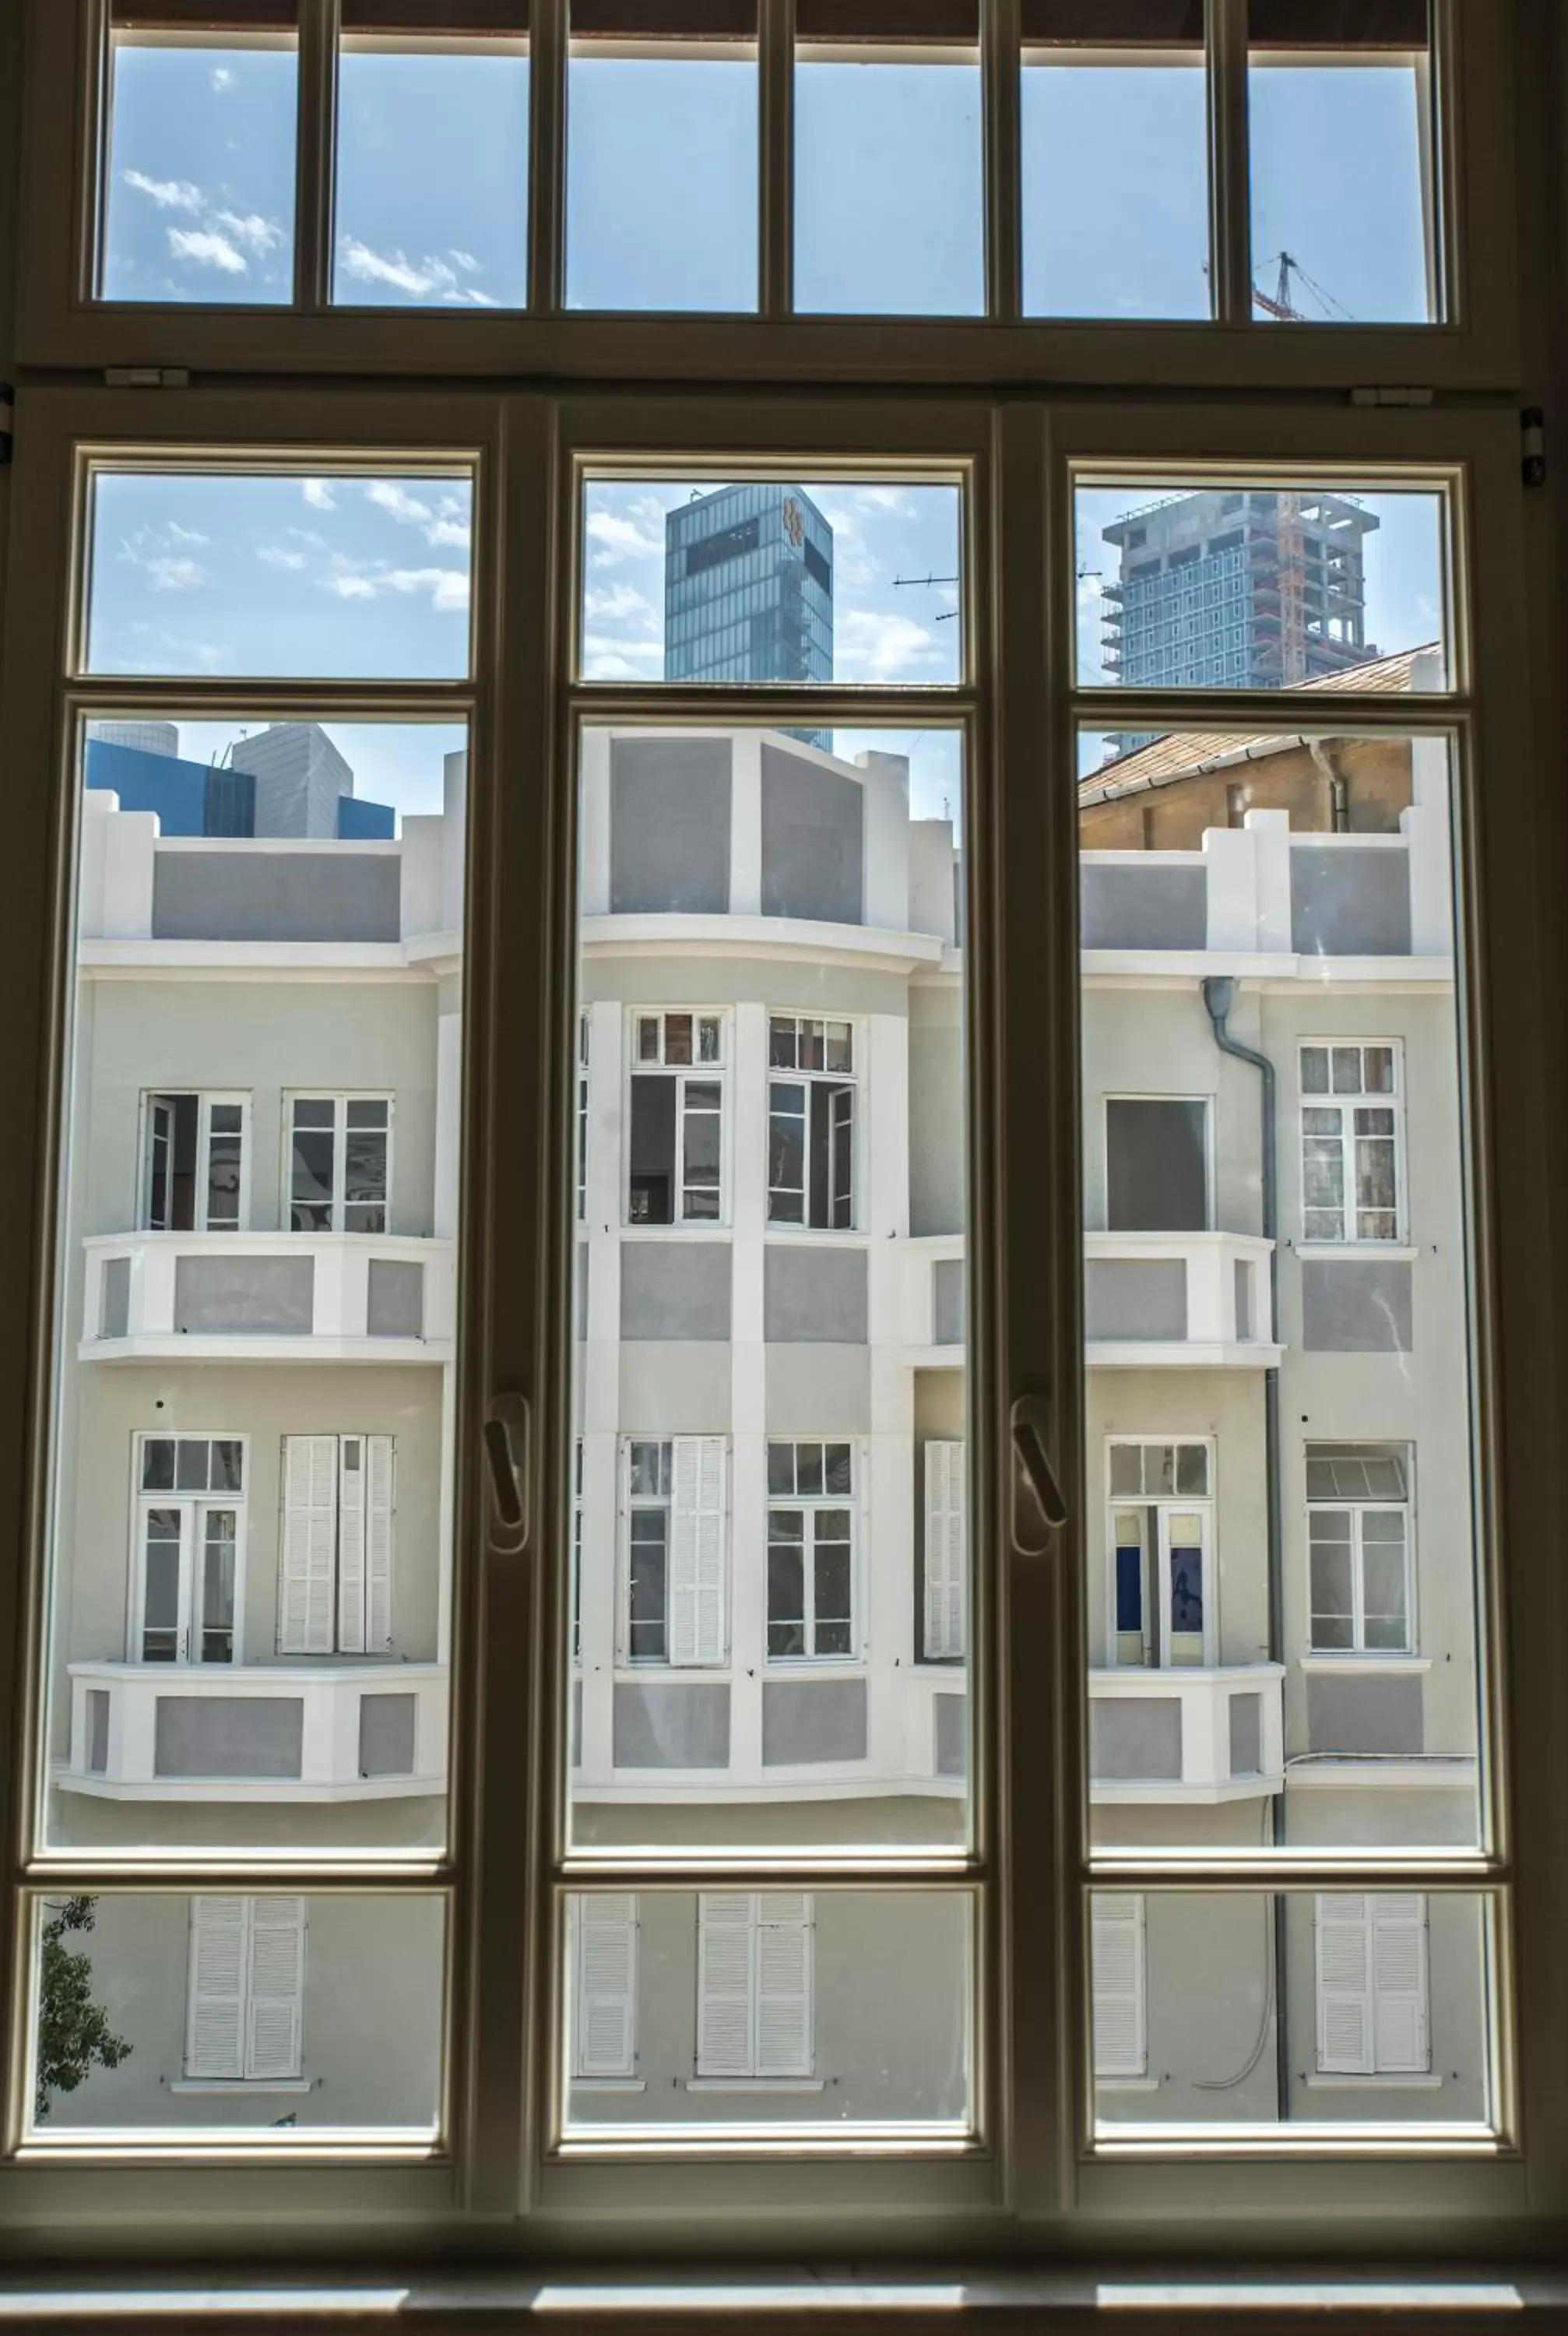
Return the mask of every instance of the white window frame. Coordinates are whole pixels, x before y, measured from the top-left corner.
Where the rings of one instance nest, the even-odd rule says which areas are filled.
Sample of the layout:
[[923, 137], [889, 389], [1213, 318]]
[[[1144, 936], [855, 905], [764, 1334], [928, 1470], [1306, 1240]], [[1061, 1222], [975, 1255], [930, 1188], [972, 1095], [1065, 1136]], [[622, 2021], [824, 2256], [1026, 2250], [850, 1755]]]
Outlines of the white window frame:
[[[711, 1232], [727, 1228], [730, 1222], [731, 1130], [732, 1093], [729, 1074], [734, 1045], [734, 1017], [727, 1008], [657, 1005], [629, 1007], [626, 1015], [627, 1064], [623, 1080], [622, 1109], [625, 1132], [621, 1173], [622, 1224], [640, 1236]], [[639, 1076], [668, 1078], [675, 1085], [671, 1215], [667, 1222], [632, 1215], [631, 1162], [633, 1086]], [[719, 1167], [715, 1215], [686, 1214], [686, 1142], [688, 1085], [718, 1086]], [[700, 1043], [696, 1027], [703, 1020], [717, 1024], [719, 1054], [717, 1062], [668, 1065], [665, 1058], [670, 1014], [691, 1016], [694, 1046]], [[659, 1058], [638, 1061], [638, 1025], [656, 1017], [659, 1026]]]
[[[251, 1202], [251, 1095], [248, 1090], [202, 1089], [165, 1085], [143, 1091], [141, 1103], [138, 1147], [138, 1183], [134, 1222], [139, 1230], [171, 1231], [153, 1226], [151, 1203], [153, 1119], [158, 1105], [193, 1095], [198, 1105], [197, 1161], [193, 1231], [242, 1231], [249, 1228]], [[211, 1137], [211, 1113], [215, 1106], [239, 1108], [240, 1178], [235, 1223], [212, 1226], [209, 1215], [209, 1176], [207, 1168]]]
[[[1298, 1091], [1298, 1165], [1300, 1177], [1300, 1247], [1305, 1253], [1350, 1247], [1375, 1256], [1394, 1251], [1408, 1242], [1404, 1051], [1403, 1038], [1367, 1037], [1328, 1038], [1300, 1037], [1295, 1054]], [[1389, 1111], [1392, 1120], [1395, 1180], [1394, 1229], [1388, 1235], [1363, 1233], [1358, 1228], [1363, 1212], [1358, 1196], [1356, 1112], [1373, 1108]], [[1342, 1231], [1337, 1235], [1310, 1235], [1307, 1231], [1306, 1163], [1307, 1114], [1310, 1110], [1335, 1111], [1340, 1123], [1338, 1138], [1314, 1137], [1337, 1142], [1340, 1163]], [[1308, 1093], [1302, 1076], [1302, 1059], [1309, 1048], [1324, 1048], [1332, 1051], [1389, 1051], [1395, 1084], [1390, 1091], [1349, 1093]]]
[[[1314, 1954], [1317, 2072], [1323, 2077], [1378, 2078], [1422, 2077], [1432, 2070], [1428, 1900], [1420, 1893], [1320, 1893], [1314, 1900]], [[1409, 2035], [1401, 2039], [1398, 2030], [1407, 2024]], [[1413, 1974], [1415, 1984], [1399, 1983]]]
[[[125, 1660], [134, 1665], [160, 1669], [231, 1671], [242, 1667], [245, 1658], [246, 1558], [251, 1465], [249, 1439], [244, 1435], [203, 1430], [193, 1433], [144, 1431], [131, 1438], [131, 1541]], [[181, 1519], [179, 1649], [169, 1662], [144, 1655], [147, 1519], [153, 1508], [179, 1509]], [[210, 1508], [237, 1512], [234, 1602], [230, 1655], [227, 1663], [204, 1664], [194, 1650], [201, 1630], [201, 1518]], [[143, 1489], [144, 1450], [151, 1442], [236, 1443], [240, 1449], [240, 1490], [237, 1492]]]
[[[183, 2075], [185, 2089], [240, 2090], [301, 2089], [308, 1913], [302, 1896], [200, 1896], [190, 1900]], [[236, 2032], [233, 2053], [219, 2052], [200, 2036], [202, 1995], [233, 2003]], [[214, 1935], [227, 1940], [232, 1974], [219, 1967], [218, 1976], [233, 1979], [232, 1990], [201, 1989], [200, 1981], [215, 1976], [209, 1961]], [[280, 2009], [288, 2032], [283, 2042], [261, 2032], [266, 2013]]]
[[[283, 1096], [280, 1224], [300, 1240], [342, 1235], [360, 1239], [383, 1239], [393, 1232], [395, 1105], [393, 1091], [381, 1089], [345, 1090], [307, 1087], [287, 1090]], [[328, 1227], [295, 1230], [292, 1225], [294, 1112], [297, 1103], [331, 1104], [333, 1110], [333, 1187], [330, 1205], [331, 1222]], [[382, 1204], [386, 1222], [381, 1232], [362, 1231], [346, 1226], [346, 1166], [348, 1105], [383, 1104], [386, 1111], [385, 1194]]]
[[[1359, 1657], [1390, 1661], [1417, 1656], [1420, 1643], [1417, 1600], [1418, 1576], [1416, 1552], [1417, 1497], [1414, 1446], [1399, 1439], [1359, 1439], [1379, 1453], [1398, 1449], [1405, 1470], [1406, 1492], [1403, 1501], [1355, 1496], [1315, 1498], [1309, 1494], [1305, 1507], [1308, 1644], [1314, 1660], [1329, 1660], [1339, 1655], [1350, 1662]], [[1363, 1519], [1369, 1514], [1398, 1514], [1403, 1522], [1403, 1559], [1405, 1643], [1399, 1648], [1372, 1648], [1367, 1644], [1363, 1553]], [[1347, 1650], [1319, 1646], [1315, 1637], [1317, 1612], [1313, 1579], [1313, 1519], [1320, 1511], [1348, 1511], [1350, 1518], [1352, 1647]], [[1355, 1443], [1348, 1441], [1333, 1448], [1349, 1454], [1356, 1449]]]
[[[768, 1236], [798, 1233], [813, 1239], [835, 1232], [853, 1232], [861, 1227], [862, 1157], [866, 1130], [862, 1060], [865, 1046], [863, 1025], [849, 1016], [814, 1016], [768, 1007], [765, 1021], [767, 1126], [765, 1136], [770, 1179], [765, 1201]], [[775, 1186], [771, 1182], [773, 1126], [775, 1117], [801, 1119], [803, 1184], [799, 1187]], [[812, 1153], [812, 1091], [814, 1085], [828, 1089], [827, 1192], [820, 1197], [828, 1215], [821, 1224], [813, 1218]], [[793, 1022], [797, 1056], [805, 1033], [813, 1029], [822, 1032], [823, 1067], [820, 1069], [775, 1066], [773, 1061], [773, 1027], [775, 1022]], [[837, 1186], [834, 1145], [837, 1104], [846, 1094], [850, 1099], [849, 1137], [850, 1163], [849, 1190], [842, 1195]], [[851, 1068], [835, 1073], [825, 1068], [828, 1030], [841, 1024], [848, 1035]], [[800, 1115], [775, 1108], [774, 1087], [793, 1085], [803, 1089], [804, 1109]], [[799, 1192], [801, 1217], [774, 1217], [775, 1195]], [[836, 1222], [842, 1205], [845, 1222]]]
[[[635, 1672], [726, 1669], [730, 1659], [733, 1529], [731, 1504], [731, 1452], [727, 1436], [641, 1436], [622, 1433], [618, 1455], [621, 1554], [617, 1639], [617, 1664]], [[716, 1583], [708, 1583], [705, 1617], [697, 1585], [693, 1590], [694, 1611], [684, 1640], [677, 1612], [677, 1572], [680, 1471], [717, 1466], [717, 1508], [706, 1504], [692, 1512], [694, 1534], [701, 1517], [717, 1516]], [[633, 1653], [631, 1637], [632, 1517], [650, 1509], [665, 1514], [665, 1653], [656, 1656]], [[633, 1445], [652, 1445], [668, 1451], [668, 1490], [657, 1494], [633, 1494], [631, 1475]], [[694, 1568], [704, 1562], [700, 1552], [693, 1551]]]
[[[852, 1436], [769, 1436], [765, 1463], [769, 1474], [764, 1544], [764, 1660], [768, 1669], [797, 1669], [803, 1666], [851, 1667], [863, 1660], [862, 1632], [862, 1552], [867, 1542], [862, 1511], [867, 1494], [861, 1442]], [[842, 1511], [849, 1518], [849, 1645], [845, 1650], [823, 1653], [816, 1650], [816, 1535], [818, 1516], [826, 1511]], [[785, 1510], [801, 1512], [804, 1533], [801, 1543], [805, 1647], [796, 1653], [774, 1653], [772, 1649], [771, 1564], [774, 1514]], [[851, 1488], [847, 1494], [773, 1493], [770, 1485], [774, 1447], [789, 1448], [794, 1453], [794, 1470], [798, 1483], [800, 1448], [812, 1446], [821, 1451], [824, 1486], [828, 1446], [842, 1445], [850, 1455]]]
[[[274, 1640], [277, 1655], [291, 1661], [347, 1655], [370, 1659], [388, 1656], [394, 1648], [396, 1572], [397, 1436], [381, 1431], [350, 1430], [286, 1433], [280, 1440], [278, 1484], [278, 1552]], [[289, 1627], [288, 1590], [297, 1572], [289, 1554], [297, 1523], [289, 1492], [296, 1470], [320, 1465], [330, 1479], [330, 1561], [321, 1570], [319, 1597], [327, 1627], [310, 1621], [308, 1566], [306, 1576], [304, 1628]], [[376, 1513], [370, 1505], [371, 1474], [382, 1475], [387, 1496]], [[356, 1475], [360, 1505], [357, 1512], [348, 1496]], [[301, 1447], [317, 1445], [320, 1455], [314, 1463]], [[383, 1546], [378, 1558], [375, 1536], [379, 1526]], [[356, 1514], [361, 1520], [358, 1548], [355, 1549]], [[336, 1447], [329, 1463], [325, 1446]]]
[[[736, 1893], [708, 1891], [698, 1895], [697, 1910], [696, 2078], [700, 2081], [752, 2083], [814, 2079], [816, 2073], [815, 2025], [815, 1904], [811, 1893], [778, 1892]], [[769, 1988], [770, 1965], [780, 1950], [798, 1954], [802, 1988], [784, 1990]], [[794, 2038], [767, 2034], [767, 2003], [785, 2000], [793, 2010], [798, 2007], [798, 2034]]]
[[[1204, 1221], [1201, 1228], [1188, 1230], [1206, 1231], [1216, 1230], [1215, 1121], [1217, 1097], [1212, 1093], [1156, 1092], [1138, 1089], [1119, 1089], [1104, 1093], [1100, 1099], [1101, 1160], [1103, 1172], [1104, 1217], [1107, 1231], [1119, 1230], [1130, 1234], [1135, 1231], [1153, 1231], [1154, 1228], [1110, 1228], [1110, 1106], [1115, 1103], [1196, 1104], [1202, 1107], [1203, 1123]], [[1184, 1237], [1180, 1231], [1168, 1234], [1173, 1242]]]
[[[1203, 1524], [1203, 1668], [1213, 1668], [1220, 1660], [1218, 1437], [1188, 1433], [1117, 1433], [1105, 1437], [1105, 1469], [1106, 1497], [1105, 1549], [1106, 1660], [1107, 1668], [1179, 1671], [1183, 1666], [1173, 1663], [1169, 1650], [1173, 1635], [1170, 1620], [1171, 1590], [1169, 1516], [1178, 1513], [1198, 1514]], [[1143, 1638], [1152, 1653], [1144, 1663], [1122, 1665], [1118, 1660], [1116, 1536], [1115, 1521], [1119, 1510], [1156, 1511], [1157, 1543], [1154, 1555], [1153, 1582], [1156, 1610], [1152, 1631], [1146, 1612]], [[1205, 1453], [1207, 1491], [1200, 1495], [1146, 1494], [1118, 1496], [1111, 1493], [1113, 1451], [1120, 1447], [1156, 1448], [1199, 1447]]]

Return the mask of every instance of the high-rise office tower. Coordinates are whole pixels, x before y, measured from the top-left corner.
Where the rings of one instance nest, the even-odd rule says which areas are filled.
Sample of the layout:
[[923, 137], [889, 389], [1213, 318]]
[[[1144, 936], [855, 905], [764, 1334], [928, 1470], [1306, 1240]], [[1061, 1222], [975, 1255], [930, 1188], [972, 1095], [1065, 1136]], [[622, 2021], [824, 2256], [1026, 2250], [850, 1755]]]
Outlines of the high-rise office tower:
[[91, 720], [85, 727], [88, 740], [122, 747], [140, 753], [166, 757], [178, 757], [180, 750], [179, 727], [174, 722], [156, 719], [108, 717]]
[[[833, 675], [833, 528], [799, 486], [752, 482], [697, 497], [667, 514], [665, 583], [665, 678], [671, 681], [830, 682]], [[828, 733], [799, 732], [803, 742], [830, 750]]]
[[228, 757], [234, 772], [254, 774], [254, 835], [265, 838], [336, 837], [339, 832], [338, 799], [354, 793], [354, 772], [317, 723], [275, 724], [234, 744]]

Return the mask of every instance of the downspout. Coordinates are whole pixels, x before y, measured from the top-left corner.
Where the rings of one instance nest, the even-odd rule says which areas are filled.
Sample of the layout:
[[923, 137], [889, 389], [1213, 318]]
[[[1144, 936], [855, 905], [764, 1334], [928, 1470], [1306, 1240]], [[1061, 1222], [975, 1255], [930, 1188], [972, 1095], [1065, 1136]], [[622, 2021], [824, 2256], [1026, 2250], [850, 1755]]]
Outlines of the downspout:
[[[1218, 1050], [1254, 1067], [1261, 1076], [1261, 1231], [1270, 1242], [1271, 1328], [1277, 1341], [1279, 1322], [1278, 1198], [1276, 1134], [1276, 1073], [1269, 1056], [1240, 1042], [1229, 1033], [1228, 1021], [1235, 1002], [1236, 982], [1230, 978], [1210, 977], [1200, 982], [1202, 997]], [[1270, 1660], [1283, 1664], [1283, 1554], [1281, 1471], [1280, 1372], [1276, 1366], [1264, 1373], [1268, 1638]], [[1277, 2112], [1280, 2122], [1288, 2121], [1290, 2113], [1286, 1905], [1285, 1894], [1277, 1891], [1272, 1898]], [[1271, 1797], [1271, 1839], [1276, 1847], [1284, 1842], [1286, 1830], [1285, 1797], [1282, 1790]]]

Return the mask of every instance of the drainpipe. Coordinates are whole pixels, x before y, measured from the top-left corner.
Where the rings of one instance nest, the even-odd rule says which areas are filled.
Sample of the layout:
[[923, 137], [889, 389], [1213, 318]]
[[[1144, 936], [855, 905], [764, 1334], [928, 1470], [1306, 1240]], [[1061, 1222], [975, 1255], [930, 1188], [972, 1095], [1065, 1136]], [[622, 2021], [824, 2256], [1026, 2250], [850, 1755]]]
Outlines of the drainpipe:
[[[1210, 977], [1201, 982], [1202, 997], [1218, 1050], [1254, 1067], [1261, 1076], [1262, 1233], [1270, 1241], [1271, 1327], [1277, 1342], [1279, 1323], [1278, 1201], [1276, 1136], [1276, 1071], [1269, 1057], [1232, 1037], [1227, 1025], [1235, 1002], [1236, 984], [1232, 978]], [[1267, 1607], [1270, 1660], [1283, 1664], [1283, 1569], [1281, 1471], [1280, 1372], [1271, 1367], [1264, 1374], [1267, 1516]], [[1290, 2117], [1290, 2059], [1288, 2025], [1286, 1898], [1283, 1892], [1273, 1894], [1273, 1934], [1277, 2113], [1281, 2123]], [[1271, 1798], [1271, 1838], [1276, 1846], [1285, 1840], [1285, 1797], [1282, 1790]]]

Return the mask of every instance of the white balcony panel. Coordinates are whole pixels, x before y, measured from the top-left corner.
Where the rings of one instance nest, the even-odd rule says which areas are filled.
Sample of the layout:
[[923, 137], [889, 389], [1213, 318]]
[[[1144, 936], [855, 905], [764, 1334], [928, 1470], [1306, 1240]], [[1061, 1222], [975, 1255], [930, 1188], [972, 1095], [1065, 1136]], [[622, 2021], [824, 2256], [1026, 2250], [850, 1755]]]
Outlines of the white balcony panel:
[[323, 1802], [437, 1795], [446, 1789], [448, 1684], [443, 1664], [381, 1662], [223, 1666], [141, 1665], [90, 1660], [71, 1665], [71, 1754], [53, 1779], [62, 1789], [122, 1800], [198, 1802]]
[[1268, 1368], [1279, 1365], [1281, 1350], [1275, 1343], [1269, 1269], [1273, 1242], [1260, 1237], [1223, 1232], [1152, 1233], [1087, 1231], [1085, 1235], [1086, 1358], [1092, 1368]]
[[180, 1358], [255, 1361], [444, 1362], [451, 1358], [454, 1301], [454, 1246], [451, 1241], [388, 1235], [327, 1235], [278, 1232], [142, 1232], [86, 1239], [81, 1360], [102, 1362]]
[[1115, 1669], [1089, 1672], [1091, 1799], [1097, 1804], [1214, 1804], [1272, 1795], [1282, 1788], [1282, 1664], [1262, 1663], [1214, 1668]]

